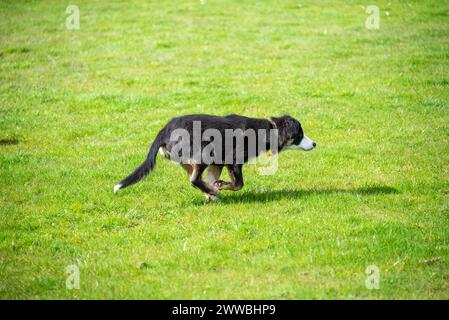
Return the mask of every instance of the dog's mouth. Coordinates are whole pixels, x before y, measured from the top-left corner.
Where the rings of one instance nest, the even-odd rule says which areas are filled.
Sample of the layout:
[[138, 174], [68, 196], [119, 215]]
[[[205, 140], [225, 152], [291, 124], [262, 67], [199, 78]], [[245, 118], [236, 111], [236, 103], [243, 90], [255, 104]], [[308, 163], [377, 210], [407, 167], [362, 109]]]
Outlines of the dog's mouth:
[[292, 149], [300, 149], [305, 151], [309, 151], [314, 149], [316, 146], [316, 142], [312, 141], [311, 139], [304, 135], [299, 144], [291, 144], [289, 148]]
[[300, 148], [306, 151], [309, 151], [315, 148], [316, 147], [316, 143], [309, 138], [305, 135], [304, 135], [302, 140], [301, 141], [299, 145], [299, 149]]

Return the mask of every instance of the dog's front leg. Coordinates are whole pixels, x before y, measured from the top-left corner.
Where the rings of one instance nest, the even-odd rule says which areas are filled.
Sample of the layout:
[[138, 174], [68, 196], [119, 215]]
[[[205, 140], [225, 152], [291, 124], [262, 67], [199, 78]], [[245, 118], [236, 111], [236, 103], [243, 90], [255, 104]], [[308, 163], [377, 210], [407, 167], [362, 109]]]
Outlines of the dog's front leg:
[[237, 191], [241, 189], [244, 185], [242, 169], [242, 165], [228, 165], [227, 168], [228, 169], [231, 180], [231, 182], [228, 182], [221, 180], [216, 181], [214, 184], [215, 187], [220, 190], [226, 190]]
[[209, 165], [207, 169], [208, 172], [206, 177], [206, 181], [209, 187], [215, 189], [219, 194], [219, 189], [215, 187], [215, 183], [218, 181], [219, 181], [221, 173], [222, 173], [223, 166], [217, 165]]

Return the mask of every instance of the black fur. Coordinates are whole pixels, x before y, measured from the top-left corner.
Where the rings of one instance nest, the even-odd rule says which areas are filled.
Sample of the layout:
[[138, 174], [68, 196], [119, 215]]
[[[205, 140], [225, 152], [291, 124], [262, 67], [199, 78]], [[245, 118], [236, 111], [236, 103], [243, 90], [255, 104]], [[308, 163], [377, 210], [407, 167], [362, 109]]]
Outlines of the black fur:
[[[222, 150], [225, 150], [225, 129], [232, 129], [252, 130], [266, 129], [268, 133], [270, 129], [278, 129], [278, 151], [282, 151], [287, 146], [291, 144], [299, 145], [304, 135], [302, 128], [299, 122], [295, 119], [287, 115], [280, 117], [273, 117], [271, 120], [251, 118], [237, 115], [219, 116], [199, 114], [195, 115], [188, 115], [175, 118], [168, 122], [164, 128], [159, 132], [154, 141], [144, 162], [129, 175], [118, 184], [119, 188], [124, 188], [139, 181], [147, 175], [154, 168], [158, 150], [162, 147], [170, 153], [179, 141], [170, 141], [171, 133], [177, 129], [185, 129], [191, 134], [190, 147], [193, 143], [193, 121], [201, 121], [201, 134], [208, 129], [217, 129], [222, 135]], [[231, 190], [239, 190], [243, 185], [242, 165], [236, 162], [236, 150], [234, 149], [233, 164], [224, 164], [226, 155], [223, 152], [221, 161], [206, 164], [204, 163], [198, 163], [197, 172], [199, 177], [192, 180], [192, 184], [207, 194], [215, 194], [213, 190], [204, 185], [201, 179], [201, 175], [208, 166], [218, 166], [220, 171], [222, 167], [226, 166], [234, 179], [232, 187], [230, 183], [219, 180], [215, 181], [222, 187]], [[249, 154], [247, 143], [245, 139], [244, 156], [244, 162], [247, 162], [250, 158], [258, 156], [261, 150], [257, 147], [255, 149], [256, 154]], [[267, 134], [265, 141], [260, 142], [266, 146], [263, 151], [270, 150], [271, 146], [269, 134]], [[202, 141], [201, 149], [215, 141]], [[190, 158], [193, 158], [193, 148], [191, 148]], [[233, 146], [237, 145], [234, 140]], [[256, 145], [259, 146], [259, 140]]]

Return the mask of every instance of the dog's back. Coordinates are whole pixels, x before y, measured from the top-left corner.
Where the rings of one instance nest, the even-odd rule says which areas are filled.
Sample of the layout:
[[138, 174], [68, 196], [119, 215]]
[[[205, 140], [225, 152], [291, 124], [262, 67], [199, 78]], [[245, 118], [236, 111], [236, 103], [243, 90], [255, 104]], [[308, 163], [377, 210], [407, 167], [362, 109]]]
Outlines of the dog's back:
[[[241, 156], [244, 162], [253, 157], [258, 156], [258, 130], [269, 130], [273, 128], [267, 119], [258, 119], [241, 116], [233, 114], [225, 116], [217, 116], [201, 114], [193, 114], [172, 119], [165, 127], [165, 133], [162, 141], [165, 154], [172, 154], [183, 148], [189, 150], [188, 159], [184, 158], [181, 162], [195, 162], [195, 159], [201, 158], [201, 154], [195, 156], [195, 143], [199, 141], [198, 150], [199, 153], [207, 147], [208, 152], [215, 154], [214, 159], [221, 163], [229, 162], [232, 156], [232, 162], [235, 163], [238, 152], [242, 153]], [[243, 137], [247, 132], [254, 133], [254, 150], [250, 151], [246, 139], [243, 148], [239, 151], [236, 150], [237, 140]], [[186, 132], [186, 137], [181, 141], [177, 139], [178, 133]], [[269, 143], [264, 138], [264, 144]], [[266, 144], [263, 149], [266, 150]], [[170, 160], [174, 160], [172, 156]], [[208, 164], [216, 164], [214, 162]]]

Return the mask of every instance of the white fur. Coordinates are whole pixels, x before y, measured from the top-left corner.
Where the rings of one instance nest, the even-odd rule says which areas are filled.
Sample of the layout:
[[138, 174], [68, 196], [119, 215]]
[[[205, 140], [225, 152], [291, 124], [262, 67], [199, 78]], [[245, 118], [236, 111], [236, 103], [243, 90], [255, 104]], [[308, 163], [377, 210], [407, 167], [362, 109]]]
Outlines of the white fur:
[[312, 150], [314, 147], [314, 142], [309, 138], [305, 135], [304, 136], [299, 145], [299, 149], [300, 148], [307, 151], [310, 150]]
[[206, 199], [208, 202], [213, 201], [215, 201], [219, 199], [219, 197], [215, 195], [207, 194], [205, 194]]
[[314, 149], [314, 143], [311, 139], [304, 135], [299, 145], [290, 144], [286, 149], [290, 149], [294, 150], [301, 149], [307, 151]]
[[166, 148], [164, 147], [160, 147], [159, 150], [159, 154], [169, 159], [170, 158], [170, 154]]
[[114, 186], [114, 193], [116, 193], [122, 186], [122, 184], [118, 184]]

